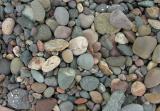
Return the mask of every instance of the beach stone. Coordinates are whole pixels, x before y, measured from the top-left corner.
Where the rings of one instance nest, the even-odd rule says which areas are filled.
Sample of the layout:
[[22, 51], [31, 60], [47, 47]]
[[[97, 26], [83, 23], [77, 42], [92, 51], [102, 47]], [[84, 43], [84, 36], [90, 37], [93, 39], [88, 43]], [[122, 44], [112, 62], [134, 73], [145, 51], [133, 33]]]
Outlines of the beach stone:
[[146, 37], [138, 37], [135, 41], [132, 48], [133, 52], [137, 55], [144, 59], [146, 59], [150, 57], [150, 56], [157, 44], [157, 42], [155, 38], [148, 36], [144, 36]]
[[28, 66], [29, 63], [32, 58], [32, 56], [29, 50], [26, 50], [22, 52], [20, 56], [21, 62], [22, 60], [26, 67], [27, 66]]
[[93, 22], [94, 20], [94, 16], [92, 15], [86, 15], [82, 13], [78, 16], [78, 17], [80, 21], [80, 23], [82, 28], [89, 28]]
[[53, 95], [55, 91], [53, 87], [48, 87], [44, 92], [44, 97], [49, 98], [53, 96], [51, 95]]
[[57, 66], [58, 68], [59, 63], [60, 65], [61, 59], [57, 56], [52, 56], [48, 58], [42, 65], [42, 71], [45, 72], [49, 72], [56, 68]]
[[51, 31], [47, 25], [43, 24], [41, 25], [40, 25], [36, 28], [38, 28], [38, 32], [37, 33], [34, 37], [35, 40], [39, 40], [46, 41], [50, 39], [51, 39], [52, 34]]
[[34, 16], [33, 11], [31, 7], [32, 6], [26, 5], [25, 6], [25, 7], [23, 11], [22, 12], [23, 15], [32, 21], [34, 21]]
[[98, 33], [103, 34], [113, 34], [119, 31], [119, 29], [110, 24], [109, 19], [111, 14], [109, 13], [102, 13], [98, 15], [97, 15], [94, 20], [95, 25], [95, 29], [96, 29]]
[[144, 96], [147, 101], [154, 104], [159, 104], [160, 102], [160, 93], [146, 93]]
[[88, 42], [86, 38], [82, 36], [79, 36], [75, 38], [70, 40], [69, 44], [69, 48], [73, 53], [75, 55], [80, 55], [84, 53], [85, 52], [86, 52], [88, 46]]
[[159, 20], [149, 19], [148, 18], [148, 22], [151, 26], [152, 27], [155, 29], [160, 30], [160, 21]]
[[109, 20], [112, 25], [117, 28], [121, 29], [122, 28], [127, 30], [131, 30], [131, 29], [133, 26], [132, 22], [131, 22], [125, 14], [120, 10], [114, 10], [111, 14]]
[[156, 63], [160, 63], [160, 45], [157, 45], [155, 49], [154, 50], [152, 57], [152, 61]]
[[132, 84], [131, 89], [131, 93], [135, 96], [143, 96], [144, 92], [145, 94], [146, 89], [145, 85], [141, 82], [140, 81], [136, 81]]
[[2, 23], [2, 31], [4, 35], [10, 35], [12, 32], [14, 28], [15, 24], [15, 22], [13, 18], [6, 18]]
[[57, 86], [57, 81], [55, 77], [52, 76], [50, 77], [45, 78], [44, 83], [49, 86]]
[[0, 110], [3, 111], [15, 111], [13, 110], [8, 108], [1, 105], [0, 106]]
[[77, 63], [80, 67], [84, 69], [89, 70], [93, 67], [94, 63], [94, 60], [92, 55], [88, 53], [87, 53], [80, 55], [77, 59]]
[[145, 77], [144, 81], [145, 85], [147, 88], [151, 88], [156, 86], [160, 84], [160, 78], [159, 74], [160, 72], [160, 68], [156, 68], [158, 67], [154, 68], [148, 71], [147, 75]]
[[36, 1], [40, 2], [43, 7], [46, 11], [50, 10], [51, 6], [51, 1], [49, 0], [44, 0], [46, 1], [42, 0], [38, 0]]
[[109, 65], [115, 67], [113, 66], [117, 67], [125, 65], [126, 58], [123, 56], [119, 56], [117, 57], [110, 57], [106, 58], [106, 61]]
[[118, 49], [121, 53], [122, 54], [126, 56], [132, 56], [133, 54], [132, 48], [127, 45], [119, 44], [117, 47]]
[[80, 81], [80, 85], [82, 88], [83, 89], [87, 91], [91, 91], [95, 90], [98, 86], [99, 85], [99, 81], [96, 77], [92, 76], [87, 76], [83, 77]]
[[125, 95], [123, 91], [117, 91], [113, 92], [110, 98], [107, 103], [103, 108], [102, 111], [120, 111], [121, 109], [121, 107], [125, 100]]
[[19, 25], [24, 28], [32, 29], [33, 25], [34, 26], [32, 21], [26, 17], [24, 16], [20, 17], [18, 17], [17, 20], [16, 20]]
[[109, 50], [110, 50], [114, 47], [113, 46], [111, 39], [107, 36], [103, 36], [100, 38], [100, 42], [102, 46]]
[[127, 44], [128, 42], [128, 40], [123, 33], [120, 32], [116, 34], [115, 38], [115, 42], [116, 42], [120, 44]]
[[45, 11], [42, 5], [38, 0], [35, 0], [31, 2], [31, 7], [33, 11], [33, 15], [35, 20], [39, 22], [43, 22], [45, 17]]
[[60, 87], [60, 88], [65, 89], [69, 88], [72, 83], [74, 80], [76, 75], [76, 71], [74, 69], [70, 68], [60, 68], [58, 72], [58, 83]]
[[36, 82], [31, 85], [31, 89], [35, 92], [39, 93], [43, 93], [47, 87], [45, 84], [41, 83], [38, 83]]
[[31, 69], [40, 70], [41, 69], [43, 64], [45, 61], [45, 59], [41, 57], [33, 57], [30, 61], [28, 65], [29, 68]]
[[71, 63], [72, 62], [74, 57], [73, 58], [73, 54], [71, 50], [67, 49], [62, 52], [62, 56], [63, 60], [67, 63]]
[[31, 70], [32, 77], [37, 81], [37, 82], [42, 83], [44, 82], [44, 78], [42, 74], [38, 71], [34, 70]]
[[75, 108], [74, 107], [73, 103], [69, 101], [64, 101], [66, 102], [62, 102], [59, 106], [59, 107], [61, 111], [71, 111]]
[[124, 106], [121, 111], [144, 111], [143, 106], [138, 104], [131, 104]]
[[21, 60], [19, 59], [21, 58], [15, 58], [11, 61], [10, 68], [12, 73], [15, 74], [19, 74], [20, 71], [23, 66], [24, 66]]
[[91, 91], [90, 94], [91, 98], [94, 103], [102, 103], [103, 99], [102, 95], [100, 95], [102, 94], [97, 91]]
[[63, 26], [58, 26], [55, 30], [54, 34], [55, 38], [60, 39], [65, 39], [69, 37], [71, 33], [71, 29], [69, 27]]
[[52, 51], [50, 52], [57, 51], [61, 51], [68, 47], [69, 45], [70, 44], [66, 41], [62, 39], [53, 39], [55, 40], [50, 40], [44, 43], [45, 50], [48, 51]]
[[27, 91], [23, 89], [17, 88], [19, 89], [15, 89], [8, 93], [7, 98], [8, 96], [8, 105], [12, 107], [13, 108], [18, 109], [16, 110], [25, 109], [30, 109], [31, 108], [31, 104], [29, 102], [28, 91]]
[[151, 27], [148, 25], [143, 25], [138, 28], [138, 32], [139, 36], [146, 36], [150, 34], [151, 32]]
[[48, 25], [52, 32], [54, 32], [58, 25], [58, 23], [56, 22], [57, 21], [51, 18], [48, 18], [45, 23]]
[[9, 61], [6, 59], [0, 59], [0, 74], [2, 74], [6, 75], [10, 74], [11, 70], [10, 69], [10, 63], [11, 65], [10, 61]]
[[54, 16], [55, 18], [58, 23], [58, 24], [63, 25], [67, 25], [69, 21], [69, 14], [67, 10], [65, 9], [67, 8], [62, 7], [58, 7], [55, 9]]
[[57, 101], [57, 100], [53, 98], [48, 98], [50, 99], [42, 99], [37, 101], [35, 107], [35, 111], [51, 111], [54, 107], [55, 105], [56, 107]]

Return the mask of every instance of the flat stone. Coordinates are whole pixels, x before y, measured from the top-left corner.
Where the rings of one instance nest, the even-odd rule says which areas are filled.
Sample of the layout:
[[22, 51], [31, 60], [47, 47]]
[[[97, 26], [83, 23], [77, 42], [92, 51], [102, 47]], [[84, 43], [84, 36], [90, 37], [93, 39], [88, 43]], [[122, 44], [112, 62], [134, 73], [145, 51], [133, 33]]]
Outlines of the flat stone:
[[36, 1], [40, 2], [43, 7], [46, 11], [49, 11], [51, 7], [51, 1], [49, 0], [44, 0], [46, 1], [42, 0], [38, 0]]
[[31, 104], [29, 103], [28, 92], [28, 91], [21, 89], [17, 88], [19, 89], [15, 89], [8, 93], [7, 98], [8, 96], [8, 105], [18, 110], [23, 109], [30, 109], [31, 108]]
[[105, 33], [109, 34], [113, 34], [119, 31], [119, 29], [110, 24], [109, 19], [111, 14], [109, 13], [102, 13], [98, 15], [97, 15], [94, 20], [95, 25], [95, 29], [96, 29], [98, 33], [103, 34], [107, 34]]
[[58, 82], [59, 86], [63, 89], [65, 89], [69, 88], [72, 83], [74, 80], [76, 75], [76, 71], [74, 69], [70, 68], [60, 68], [58, 72]]
[[58, 24], [63, 25], [67, 25], [69, 21], [69, 14], [67, 10], [65, 9], [67, 8], [62, 7], [58, 7], [55, 9], [54, 16], [55, 18], [58, 23]]
[[44, 97], [49, 98], [53, 96], [51, 95], [53, 95], [55, 91], [53, 87], [48, 87], [44, 92]]
[[11, 70], [10, 72], [10, 61], [9, 61], [6, 59], [0, 59], [0, 74], [2, 74], [6, 75], [10, 74]]
[[43, 93], [47, 87], [45, 84], [41, 83], [38, 83], [36, 82], [31, 85], [31, 89], [35, 92], [39, 93]]
[[117, 67], [125, 65], [126, 58], [124, 56], [121, 56], [117, 57], [110, 57], [106, 58], [106, 62], [111, 66], [113, 66]]
[[45, 42], [44, 46], [46, 51], [52, 51], [50, 52], [55, 51], [61, 51], [68, 47], [69, 45], [70, 44], [66, 41], [62, 39], [53, 39], [55, 40], [51, 40], [47, 42]]
[[160, 72], [160, 68], [156, 68], [158, 67], [154, 68], [148, 71], [147, 75], [145, 77], [144, 81], [145, 85], [147, 88], [151, 88], [156, 86], [160, 84], [160, 75], [159, 77]]
[[151, 32], [151, 27], [148, 25], [143, 25], [138, 28], [138, 32], [139, 36], [146, 36], [150, 34]]
[[80, 67], [84, 69], [89, 70], [93, 67], [94, 63], [94, 60], [92, 55], [88, 53], [87, 53], [80, 55], [77, 59], [77, 63]]
[[42, 65], [45, 61], [45, 59], [41, 57], [33, 57], [31, 61], [29, 62], [28, 67], [32, 69], [39, 70], [42, 68]]
[[80, 86], [83, 87], [81, 88], [87, 91], [91, 91], [95, 90], [98, 86], [99, 85], [99, 81], [96, 77], [92, 76], [86, 76], [82, 78], [80, 82]]
[[160, 93], [146, 93], [144, 96], [147, 101], [154, 104], [159, 104], [160, 102]]
[[0, 106], [0, 110], [3, 111], [15, 111], [13, 110], [8, 108], [1, 105]]
[[44, 81], [46, 85], [51, 86], [57, 86], [57, 81], [55, 77], [51, 76], [51, 77], [44, 78], [46, 79]]
[[22, 17], [18, 17], [17, 20], [17, 22], [21, 27], [30, 29], [34, 26], [32, 21], [27, 18], [28, 17], [23, 16]]
[[90, 94], [91, 98], [94, 103], [102, 103], [103, 99], [102, 95], [100, 95], [102, 94], [97, 91], [91, 91]]
[[160, 63], [160, 45], [157, 45], [155, 49], [154, 50], [152, 57], [152, 61], [154, 61], [156, 63]]
[[120, 44], [127, 44], [128, 42], [128, 40], [123, 33], [120, 32], [116, 34], [115, 38], [115, 42], [116, 42]]
[[73, 103], [69, 101], [64, 101], [66, 102], [62, 102], [59, 106], [59, 107], [61, 111], [71, 111], [75, 108], [74, 107]]
[[148, 22], [151, 26], [152, 27], [155, 29], [159, 30], [160, 28], [160, 21], [159, 20], [149, 19], [148, 18]]
[[35, 70], [31, 70], [32, 77], [38, 82], [40, 83], [44, 82], [44, 78], [43, 75], [39, 72]]
[[65, 39], [69, 37], [71, 33], [71, 28], [64, 26], [58, 26], [55, 30], [54, 34], [55, 38], [60, 39]]
[[121, 53], [122, 54], [126, 56], [132, 56], [133, 54], [132, 48], [127, 45], [125, 45], [121, 44], [117, 46], [118, 49]]
[[146, 37], [138, 37], [135, 41], [132, 48], [133, 52], [137, 55], [144, 59], [146, 59], [150, 57], [150, 56], [157, 44], [157, 40], [155, 38], [148, 36], [144, 36]]
[[121, 111], [144, 111], [143, 106], [138, 104], [131, 104], [124, 106]]

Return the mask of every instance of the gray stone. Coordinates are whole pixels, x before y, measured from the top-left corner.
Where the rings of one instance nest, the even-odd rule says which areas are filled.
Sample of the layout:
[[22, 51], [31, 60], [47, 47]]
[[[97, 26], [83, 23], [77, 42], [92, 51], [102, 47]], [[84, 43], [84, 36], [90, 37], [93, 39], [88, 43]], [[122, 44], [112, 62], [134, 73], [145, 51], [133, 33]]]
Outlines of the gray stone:
[[111, 66], [120, 67], [120, 66], [124, 66], [125, 64], [126, 58], [123, 56], [119, 56], [117, 57], [110, 57], [106, 58], [106, 62]]
[[54, 19], [50, 18], [49, 17], [46, 21], [47, 26], [48, 25], [52, 32], [54, 32], [56, 28], [58, 25], [58, 24]]
[[10, 61], [9, 61], [5, 59], [0, 59], [0, 74], [8, 75], [10, 72]]
[[133, 54], [131, 47], [130, 47], [127, 45], [120, 44], [120, 45], [117, 46], [117, 47], [122, 54], [126, 56], [132, 56]]
[[111, 50], [113, 47], [112, 41], [110, 40], [108, 36], [104, 35], [106, 36], [102, 36], [100, 39], [100, 42], [102, 46], [109, 50]]
[[74, 106], [73, 107], [73, 103], [69, 101], [64, 101], [66, 102], [62, 102], [59, 106], [60, 110], [63, 111], [72, 111]]
[[55, 92], [53, 87], [48, 87], [44, 92], [44, 97], [48, 98], [52, 97], [52, 96], [54, 93]]
[[25, 7], [23, 11], [22, 12], [23, 15], [32, 21], [34, 21], [34, 17], [32, 8], [30, 7], [32, 6], [26, 5], [25, 6]]
[[124, 106], [121, 111], [144, 111], [143, 106], [138, 104], [131, 104]]
[[32, 58], [32, 54], [27, 50], [26, 50], [23, 52], [22, 53], [20, 57], [21, 61], [27, 66], [29, 62]]
[[96, 77], [92, 76], [86, 76], [82, 78], [80, 82], [80, 86], [83, 87], [81, 88], [87, 91], [91, 91], [96, 89], [98, 87], [99, 83], [99, 81]]
[[152, 61], [154, 61], [156, 63], [160, 63], [160, 45], [157, 45], [155, 49], [154, 50], [152, 57]]
[[31, 70], [32, 77], [38, 82], [40, 83], [44, 82], [44, 78], [42, 74], [38, 71], [34, 70]]
[[57, 86], [57, 82], [56, 78], [52, 76], [53, 77], [49, 77], [45, 78], [44, 83], [45, 81], [45, 85], [46, 84], [49, 86]]
[[33, 22], [24, 16], [20, 17], [18, 17], [17, 20], [18, 25], [19, 24], [24, 28], [26, 28], [31, 29], [33, 26]]
[[61, 39], [65, 39], [69, 37], [70, 35], [72, 30], [71, 29], [71, 28], [64, 26], [58, 26], [55, 30], [54, 34], [55, 38]]

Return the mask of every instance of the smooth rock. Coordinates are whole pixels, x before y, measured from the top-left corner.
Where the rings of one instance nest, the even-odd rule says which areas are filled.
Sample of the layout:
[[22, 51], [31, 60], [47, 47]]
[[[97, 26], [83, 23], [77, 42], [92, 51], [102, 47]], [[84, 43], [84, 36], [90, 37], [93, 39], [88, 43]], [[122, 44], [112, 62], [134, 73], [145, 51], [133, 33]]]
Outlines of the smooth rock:
[[47, 87], [45, 84], [41, 83], [38, 83], [36, 82], [31, 85], [31, 89], [35, 92], [39, 93], [43, 93]]
[[156, 63], [160, 63], [160, 45], [157, 45], [155, 49], [154, 50], [152, 57], [152, 61]]
[[17, 19], [17, 23], [22, 27], [25, 28], [32, 29], [33, 25], [34, 26], [32, 21], [27, 18], [28, 17], [23, 16], [22, 17], [18, 17]]
[[148, 18], [148, 22], [151, 26], [152, 27], [155, 29], [160, 30], [160, 21], [159, 20], [149, 19]]
[[58, 72], [58, 82], [59, 86], [63, 89], [65, 89], [69, 88], [72, 83], [73, 82], [76, 75], [76, 71], [74, 69], [70, 68], [60, 68]]
[[150, 56], [157, 44], [157, 42], [155, 38], [148, 36], [144, 36], [146, 37], [138, 37], [135, 41], [132, 48], [133, 52], [137, 55], [144, 59], [146, 59], [150, 57]]
[[121, 53], [122, 54], [126, 56], [132, 56], [133, 54], [132, 48], [127, 45], [125, 45], [121, 44], [117, 46], [118, 49]]
[[33, 57], [31, 61], [29, 62], [28, 67], [32, 69], [39, 70], [41, 69], [43, 64], [45, 61], [45, 59], [41, 57]]
[[148, 25], [143, 25], [138, 28], [138, 32], [139, 36], [146, 36], [150, 34], [151, 32], [151, 27]]
[[87, 91], [91, 91], [95, 90], [98, 86], [99, 85], [99, 81], [96, 77], [92, 76], [86, 76], [82, 78], [80, 82], [80, 86], [83, 87], [81, 88]]
[[55, 30], [54, 34], [55, 38], [60, 39], [65, 39], [69, 37], [71, 33], [71, 29], [69, 27], [63, 26], [58, 26]]
[[55, 91], [53, 87], [49, 87], [44, 91], [44, 96], [47, 98], [53, 97], [51, 96], [53, 95]]
[[46, 85], [51, 86], [57, 86], [57, 81], [55, 77], [51, 76], [51, 77], [44, 78], [46, 79], [44, 81]]
[[159, 104], [160, 102], [160, 93], [146, 93], [144, 96], [147, 101], [154, 104]]
[[62, 7], [58, 7], [55, 9], [54, 16], [55, 18], [58, 23], [58, 24], [63, 25], [67, 25], [69, 21], [69, 14], [67, 10], [65, 9], [67, 8]]
[[61, 51], [68, 47], [69, 45], [70, 44], [66, 41], [62, 39], [53, 39], [55, 40], [51, 40], [47, 42], [45, 42], [44, 46], [46, 51], [52, 51], [50, 52], [55, 51]]
[[128, 40], [123, 33], [120, 32], [116, 34], [115, 38], [115, 42], [116, 42], [120, 44], [127, 44], [128, 42]]
[[10, 69], [10, 61], [9, 61], [6, 59], [0, 59], [0, 74], [2, 74], [6, 75], [10, 74], [11, 70]]
[[100, 38], [100, 42], [102, 46], [109, 50], [110, 50], [114, 47], [113, 46], [111, 39], [107, 36], [103, 36]]
[[62, 102], [59, 106], [60, 110], [63, 111], [72, 111], [74, 107], [72, 102], [68, 101], [64, 101], [66, 102]]
[[20, 56], [21, 62], [22, 60], [25, 65], [26, 66], [27, 66], [32, 58], [32, 55], [29, 50], [26, 50], [22, 52]]
[[22, 10], [22, 14], [28, 18], [29, 19], [33, 21], [34, 21], [34, 16], [33, 11], [31, 7], [32, 6], [26, 5], [25, 6], [25, 7], [23, 11]]
[[158, 7], [154, 6], [155, 7], [146, 8], [146, 12], [149, 17], [153, 18], [157, 18], [159, 15], [160, 10], [159, 9]]
[[2, 23], [2, 31], [4, 35], [10, 35], [12, 33], [15, 23], [14, 19], [12, 18], [6, 18]]
[[94, 103], [102, 103], [103, 99], [101, 93], [100, 93], [97, 91], [91, 91], [90, 94], [91, 98]]
[[73, 58], [73, 54], [71, 50], [67, 49], [62, 52], [62, 56], [63, 60], [67, 63], [71, 63], [72, 62], [74, 57]]
[[73, 39], [70, 40], [69, 44], [69, 48], [73, 53], [75, 55], [80, 55], [84, 53], [85, 52], [86, 52], [88, 46], [88, 42], [86, 38], [82, 36], [78, 36], [80, 37], [77, 37]]
[[46, 1], [42, 0], [36, 0], [40, 2], [43, 7], [46, 11], [49, 11], [51, 7], [51, 1], [49, 0], [44, 0]]
[[121, 111], [144, 111], [143, 106], [138, 104], [131, 104], [124, 106]]
[[131, 89], [131, 93], [135, 96], [143, 96], [144, 92], [145, 94], [146, 89], [145, 85], [141, 82], [140, 81], [136, 81], [132, 84]]
[[110, 57], [106, 58], [106, 62], [111, 66], [113, 66], [117, 67], [125, 65], [126, 58], [124, 56], [121, 56], [117, 57]]
[[49, 26], [52, 31], [53, 32], [54, 32], [58, 25], [58, 23], [56, 22], [57, 21], [51, 18], [48, 18], [45, 23]]
[[31, 70], [32, 77], [38, 82], [40, 83], [44, 82], [44, 78], [43, 75], [39, 72], [35, 70]]

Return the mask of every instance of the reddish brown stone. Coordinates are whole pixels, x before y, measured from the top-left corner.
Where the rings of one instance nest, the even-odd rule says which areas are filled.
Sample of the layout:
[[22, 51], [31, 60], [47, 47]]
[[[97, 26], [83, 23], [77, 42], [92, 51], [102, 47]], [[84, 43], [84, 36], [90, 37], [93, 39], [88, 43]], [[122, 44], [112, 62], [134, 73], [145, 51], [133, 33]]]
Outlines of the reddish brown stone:
[[79, 98], [75, 100], [74, 103], [79, 105], [82, 104], [86, 103], [87, 101], [87, 99], [83, 98]]

